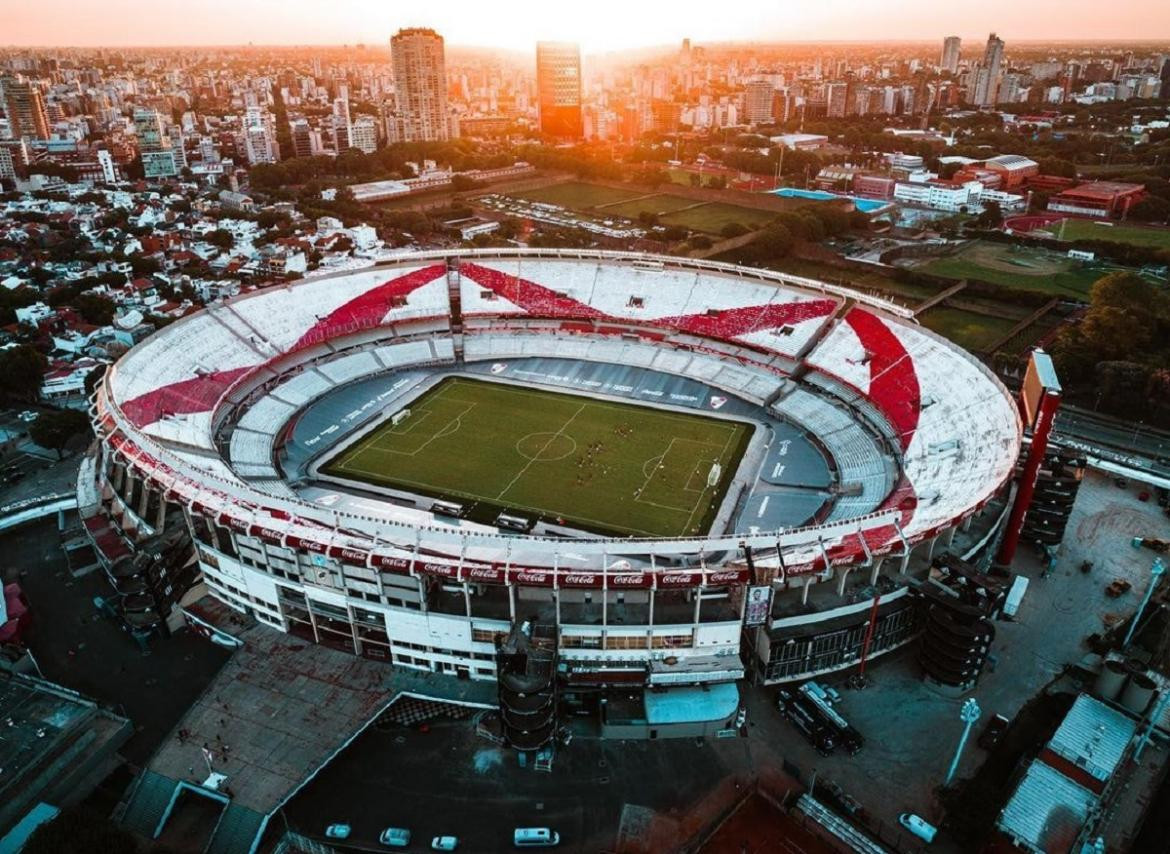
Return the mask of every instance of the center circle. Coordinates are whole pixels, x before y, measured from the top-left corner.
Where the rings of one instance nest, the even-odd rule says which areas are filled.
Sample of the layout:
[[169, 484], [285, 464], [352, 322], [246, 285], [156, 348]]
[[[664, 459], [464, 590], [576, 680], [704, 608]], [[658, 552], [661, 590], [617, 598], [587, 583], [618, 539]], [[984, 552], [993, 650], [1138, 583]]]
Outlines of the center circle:
[[554, 461], [562, 459], [572, 454], [577, 449], [577, 443], [572, 437], [562, 433], [542, 432], [528, 434], [520, 438], [516, 444], [516, 450], [523, 457], [532, 461]]

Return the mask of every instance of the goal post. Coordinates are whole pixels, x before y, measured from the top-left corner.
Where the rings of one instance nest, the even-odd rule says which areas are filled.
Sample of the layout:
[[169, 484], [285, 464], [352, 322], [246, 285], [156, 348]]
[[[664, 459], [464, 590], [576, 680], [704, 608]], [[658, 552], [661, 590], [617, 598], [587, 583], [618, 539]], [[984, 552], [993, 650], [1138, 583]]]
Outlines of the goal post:
[[721, 476], [722, 468], [718, 462], [712, 464], [707, 481], [707, 487], [714, 487], [718, 483]]
[[410, 408], [404, 408], [392, 416], [391, 421], [392, 426], [398, 426], [410, 416], [411, 412]]

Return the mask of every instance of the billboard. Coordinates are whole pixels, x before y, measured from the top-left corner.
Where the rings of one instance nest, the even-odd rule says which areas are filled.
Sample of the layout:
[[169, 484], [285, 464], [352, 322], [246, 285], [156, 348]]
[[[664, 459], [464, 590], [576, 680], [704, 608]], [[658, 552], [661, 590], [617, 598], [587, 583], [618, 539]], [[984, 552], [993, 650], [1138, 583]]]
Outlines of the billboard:
[[770, 612], [772, 589], [770, 585], [750, 586], [747, 592], [747, 601], [745, 609], [745, 627], [753, 627], [763, 625], [767, 622]]

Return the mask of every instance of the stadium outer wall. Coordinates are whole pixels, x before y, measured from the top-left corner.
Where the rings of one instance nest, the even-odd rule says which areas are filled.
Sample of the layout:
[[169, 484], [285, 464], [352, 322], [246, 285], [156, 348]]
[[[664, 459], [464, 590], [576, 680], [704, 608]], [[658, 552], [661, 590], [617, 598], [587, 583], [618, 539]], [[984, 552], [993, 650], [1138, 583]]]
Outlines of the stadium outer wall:
[[[311, 305], [319, 282], [339, 290], [350, 273], [257, 292], [176, 323], [147, 341], [180, 349], [189, 336], [218, 334], [253, 364], [193, 364], [129, 392], [142, 359], [127, 353], [94, 393], [92, 413], [99, 440], [93, 465], [81, 469], [80, 502], [115, 587], [143, 579], [127, 568], [128, 555], [180, 540], [195, 547], [172, 575], [147, 579], [157, 611], [145, 624], [163, 629], [181, 624], [182, 607], [205, 592], [279, 630], [398, 666], [477, 679], [493, 679], [496, 641], [518, 620], [554, 625], [570, 684], [584, 688], [609, 684], [666, 686], [733, 680], [744, 675], [741, 646], [751, 650], [754, 676], [769, 683], [835, 670], [855, 662], [862, 635], [870, 634], [869, 656], [879, 655], [917, 636], [918, 622], [909, 584], [940, 543], [945, 546], [1000, 494], [1019, 450], [1019, 420], [1010, 396], [983, 367], [948, 343], [912, 325], [896, 307], [818, 282], [706, 262], [597, 252], [486, 252], [416, 254], [373, 270], [377, 283], [340, 308], [331, 326], [309, 310], [305, 331], [290, 345], [246, 317], [275, 294], [295, 294]], [[884, 420], [902, 472], [895, 487], [870, 513], [802, 529], [660, 541], [587, 539], [572, 542], [585, 565], [563, 565], [564, 542], [456, 530], [432, 520], [424, 524], [348, 517], [299, 500], [273, 480], [240, 478], [218, 431], [286, 379], [382, 344], [429, 342], [430, 363], [460, 364], [476, 339], [500, 338], [501, 330], [528, 345], [555, 346], [570, 335], [590, 345], [620, 336], [646, 347], [700, 354], [774, 379], [777, 398], [805, 383], [838, 406], [859, 407], [858, 418]], [[916, 491], [914, 467], [938, 469], [960, 444], [981, 438], [974, 425], [957, 437], [925, 444], [931, 409], [947, 404], [952, 422], [977, 403], [926, 395], [931, 357], [944, 355], [982, 384], [978, 404], [999, 417], [996, 454], [975, 494], [954, 496]], [[667, 313], [648, 322], [615, 309], [643, 274], [694, 286], [704, 278], [744, 300], [715, 313]], [[615, 279], [611, 294], [591, 290], [589, 301], [525, 277], [578, 269]], [[798, 352], [780, 353], [758, 343], [773, 315], [797, 329], [812, 328]], [[433, 271], [444, 299], [411, 312], [415, 293], [396, 284], [421, 272]], [[748, 588], [767, 587], [772, 601], [767, 615], [747, 613]], [[469, 304], [490, 291], [509, 300], [508, 309], [469, 312]], [[920, 509], [948, 501], [944, 518], [923, 524]], [[814, 302], [832, 306], [810, 319], [789, 308]], [[857, 587], [882, 591], [879, 608], [857, 598]], [[197, 567], [197, 584], [176, 591], [172, 582]], [[863, 359], [851, 358], [852, 336], [862, 343]], [[765, 305], [758, 302], [760, 288], [775, 289]], [[860, 360], [869, 378], [854, 378]], [[143, 416], [145, 398], [158, 408]]]

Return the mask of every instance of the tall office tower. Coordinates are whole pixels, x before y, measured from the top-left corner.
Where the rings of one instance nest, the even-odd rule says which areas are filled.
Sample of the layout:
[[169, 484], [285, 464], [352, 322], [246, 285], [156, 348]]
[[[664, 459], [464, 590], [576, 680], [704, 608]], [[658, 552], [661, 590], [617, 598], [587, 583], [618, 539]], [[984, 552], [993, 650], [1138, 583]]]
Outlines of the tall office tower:
[[180, 159], [172, 148], [171, 139], [164, 131], [161, 117], [157, 111], [149, 108], [136, 108], [133, 114], [133, 120], [144, 177], [150, 179], [174, 177], [178, 174], [182, 166]]
[[291, 125], [291, 135], [293, 147], [293, 156], [300, 158], [311, 157], [314, 153], [312, 139], [312, 131], [306, 119], [299, 119]]
[[960, 37], [954, 36], [949, 36], [944, 39], [940, 67], [941, 70], [952, 74], [957, 72], [960, 59], [961, 41]]
[[334, 100], [332, 117], [331, 118], [334, 149], [338, 154], [345, 151], [353, 145], [351, 137], [351, 120], [348, 99], [347, 97], [339, 97]]
[[447, 89], [443, 38], [433, 30], [425, 28], [400, 29], [390, 40], [397, 106], [395, 117], [396, 133], [390, 136], [400, 141], [446, 141], [450, 138], [447, 114]]
[[538, 107], [541, 132], [558, 138], [579, 139], [583, 134], [582, 111], [582, 89], [579, 47], [574, 43], [538, 42], [536, 49]]
[[974, 74], [973, 85], [970, 89], [970, 101], [979, 106], [993, 106], [997, 101], [998, 89], [1000, 78], [1004, 46], [1004, 42], [993, 33], [988, 38], [983, 59]]
[[764, 80], [756, 80], [745, 83], [744, 106], [744, 118], [748, 123], [753, 125], [770, 123], [773, 119], [773, 110], [774, 90], [771, 82]]
[[48, 139], [50, 134], [48, 117], [40, 90], [29, 81], [10, 77], [2, 80], [6, 109], [12, 135], [15, 139]]
[[836, 82], [825, 85], [826, 115], [830, 118], [844, 118], [847, 114], [848, 94], [849, 86], [847, 82]]

